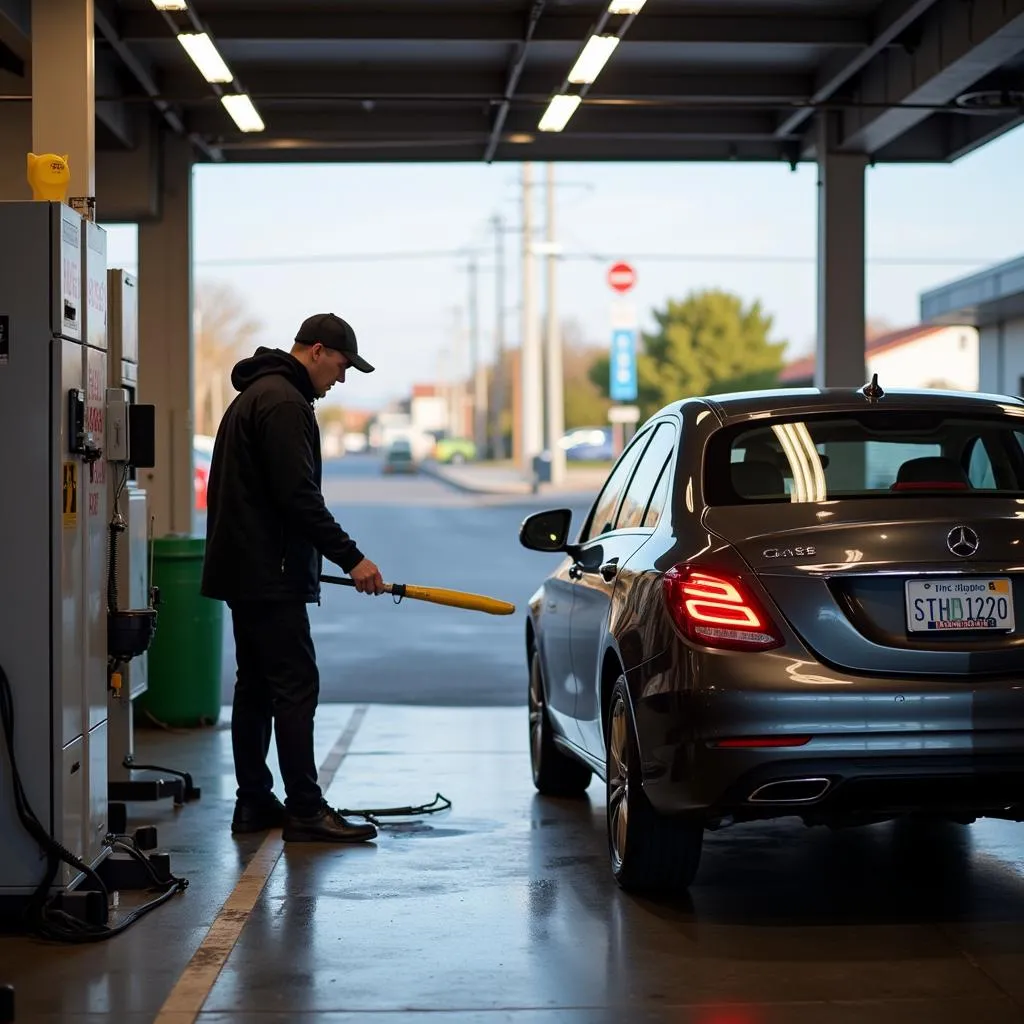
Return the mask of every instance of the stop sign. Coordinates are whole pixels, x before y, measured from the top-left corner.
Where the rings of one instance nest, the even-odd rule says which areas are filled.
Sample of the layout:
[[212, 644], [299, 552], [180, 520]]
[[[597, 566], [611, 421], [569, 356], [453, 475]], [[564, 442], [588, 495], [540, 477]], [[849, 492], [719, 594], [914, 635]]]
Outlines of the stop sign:
[[607, 279], [611, 288], [620, 293], [624, 293], [628, 291], [634, 286], [636, 278], [635, 270], [629, 263], [619, 262], [612, 266], [608, 272]]

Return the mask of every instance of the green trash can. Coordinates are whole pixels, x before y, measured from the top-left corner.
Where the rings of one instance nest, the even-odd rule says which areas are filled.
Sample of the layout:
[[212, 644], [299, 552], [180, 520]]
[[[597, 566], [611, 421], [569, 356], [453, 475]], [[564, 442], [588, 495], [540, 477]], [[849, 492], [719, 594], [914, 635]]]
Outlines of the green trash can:
[[220, 716], [223, 643], [223, 603], [202, 597], [200, 589], [206, 538], [172, 534], [153, 540], [153, 585], [159, 588], [159, 604], [155, 635], [148, 654], [148, 690], [135, 701], [136, 721], [140, 724], [160, 724], [174, 727], [215, 726]]

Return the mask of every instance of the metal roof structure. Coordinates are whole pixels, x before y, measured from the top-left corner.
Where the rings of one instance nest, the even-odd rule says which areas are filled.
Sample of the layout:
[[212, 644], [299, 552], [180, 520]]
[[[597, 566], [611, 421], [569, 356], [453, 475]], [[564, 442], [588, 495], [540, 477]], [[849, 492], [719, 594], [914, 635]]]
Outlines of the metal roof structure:
[[[187, 10], [157, 10], [154, 0], [96, 0], [98, 146], [103, 149], [132, 148], [140, 112], [156, 110], [173, 130], [191, 135], [200, 158], [227, 162], [621, 160], [625, 161], [804, 160], [815, 156], [815, 111], [836, 110], [838, 150], [865, 153], [876, 162], [938, 162], [955, 160], [1024, 121], [1024, 0], [613, 0], [179, 0]], [[0, 0], [0, 64], [12, 78], [23, 64], [29, 0]], [[176, 36], [206, 31], [229, 70], [230, 82], [209, 83]], [[593, 35], [614, 37], [606, 63], [590, 84], [568, 81], [585, 43]], [[251, 96], [263, 130], [241, 131], [221, 101], [223, 93]], [[539, 124], [553, 96], [581, 97], [562, 131], [540, 131]]]

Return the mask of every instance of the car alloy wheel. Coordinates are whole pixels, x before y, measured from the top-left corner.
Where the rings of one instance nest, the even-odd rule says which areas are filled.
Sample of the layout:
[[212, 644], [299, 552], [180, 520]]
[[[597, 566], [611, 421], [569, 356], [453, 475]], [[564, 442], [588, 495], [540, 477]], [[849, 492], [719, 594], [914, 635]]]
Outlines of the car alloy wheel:
[[534, 786], [543, 795], [569, 797], [582, 795], [589, 785], [592, 777], [591, 769], [557, 747], [547, 710], [540, 654], [535, 648], [531, 653], [528, 698], [531, 764]]
[[669, 816], [659, 814], [651, 804], [644, 790], [640, 773], [641, 758], [635, 722], [625, 677], [620, 675], [613, 690], [606, 728], [606, 805], [608, 850], [613, 876], [624, 890], [655, 896], [672, 896], [684, 893], [695, 877], [702, 853], [704, 826], [702, 820], [683, 815]]
[[546, 717], [544, 703], [543, 686], [540, 675], [539, 656], [535, 651], [531, 659], [529, 689], [529, 712], [531, 767], [534, 781], [536, 785], [541, 765], [544, 732]]
[[630, 747], [628, 739], [629, 724], [624, 699], [618, 694], [612, 708], [609, 726], [607, 773], [607, 805], [608, 833], [613, 873], [621, 872], [626, 849], [629, 819], [629, 793]]

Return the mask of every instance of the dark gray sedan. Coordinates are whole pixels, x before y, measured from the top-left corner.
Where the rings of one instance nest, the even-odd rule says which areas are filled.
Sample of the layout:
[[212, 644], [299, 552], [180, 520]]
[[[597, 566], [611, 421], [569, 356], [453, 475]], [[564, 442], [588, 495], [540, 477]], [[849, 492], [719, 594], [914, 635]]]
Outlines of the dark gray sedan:
[[536, 786], [544, 795], [582, 794], [595, 772], [606, 784], [609, 855], [614, 876], [625, 889], [667, 894], [687, 888], [697, 873], [704, 831], [738, 822], [798, 815], [809, 825], [854, 826], [914, 814], [936, 815], [968, 823], [981, 815], [1024, 820], [1024, 622], [1024, 476], [1024, 403], [1012, 398], [927, 392], [883, 392], [876, 382], [858, 391], [778, 391], [690, 399], [665, 408], [643, 426], [616, 464], [573, 542], [570, 511], [561, 509], [531, 515], [521, 526], [522, 545], [565, 556], [530, 601], [526, 632], [532, 767]]

